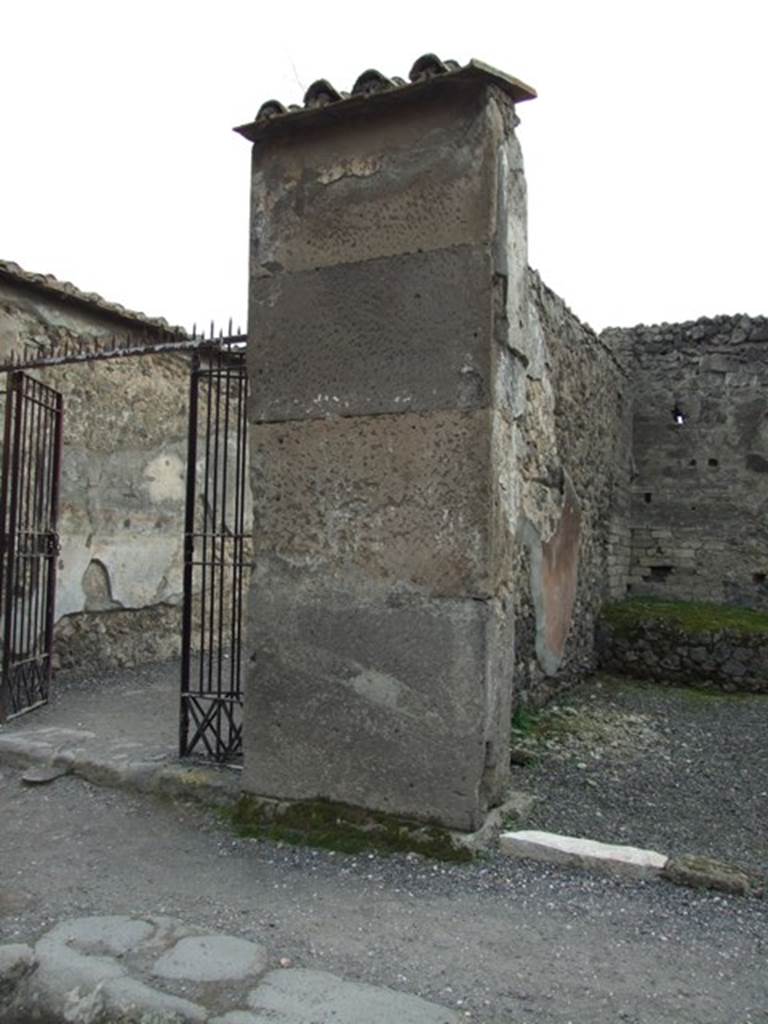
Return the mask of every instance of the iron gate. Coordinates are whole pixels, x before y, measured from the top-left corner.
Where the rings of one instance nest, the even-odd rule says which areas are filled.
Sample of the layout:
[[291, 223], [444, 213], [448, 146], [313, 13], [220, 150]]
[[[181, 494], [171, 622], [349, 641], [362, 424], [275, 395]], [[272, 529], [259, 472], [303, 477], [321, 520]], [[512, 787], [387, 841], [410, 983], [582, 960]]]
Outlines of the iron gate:
[[248, 490], [246, 486], [247, 446], [246, 418], [247, 378], [243, 346], [220, 344], [201, 349], [193, 354], [190, 391], [184, 563], [180, 736], [180, 755], [202, 754], [220, 761], [233, 759], [242, 752], [242, 656], [243, 605], [250, 541], [246, 530]]
[[0, 722], [47, 702], [51, 678], [56, 568], [59, 549], [57, 527], [61, 457], [63, 405], [60, 393], [21, 372], [8, 373], [4, 430], [0, 520], [0, 613], [2, 652], [0, 686]]

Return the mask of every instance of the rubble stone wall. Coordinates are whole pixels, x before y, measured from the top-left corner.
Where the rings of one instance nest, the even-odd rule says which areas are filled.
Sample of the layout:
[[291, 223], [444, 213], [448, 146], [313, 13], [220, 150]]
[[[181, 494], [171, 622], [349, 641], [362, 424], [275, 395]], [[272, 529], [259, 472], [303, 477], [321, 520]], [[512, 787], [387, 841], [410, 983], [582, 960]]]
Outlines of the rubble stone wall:
[[631, 551], [628, 591], [632, 596], [647, 595], [673, 599], [714, 601], [768, 610], [768, 321], [765, 317], [721, 316], [686, 323], [605, 331], [602, 336], [626, 364], [633, 398], [634, 462], [630, 509]]
[[745, 692], [768, 693], [768, 647], [765, 634], [751, 634], [731, 628], [694, 633], [680, 628], [673, 623], [650, 618], [629, 632], [601, 619], [598, 624], [597, 639], [600, 667], [606, 671], [671, 685], [688, 685], [698, 688]]
[[519, 417], [520, 439], [517, 461], [521, 506], [521, 523], [513, 588], [516, 610], [514, 700], [539, 704], [555, 691], [576, 681], [595, 667], [594, 631], [597, 615], [604, 601], [623, 596], [629, 557], [627, 498], [630, 469], [631, 428], [626, 374], [611, 351], [589, 327], [581, 323], [558, 296], [545, 286], [536, 272], [529, 272], [529, 358], [525, 369], [526, 395]]

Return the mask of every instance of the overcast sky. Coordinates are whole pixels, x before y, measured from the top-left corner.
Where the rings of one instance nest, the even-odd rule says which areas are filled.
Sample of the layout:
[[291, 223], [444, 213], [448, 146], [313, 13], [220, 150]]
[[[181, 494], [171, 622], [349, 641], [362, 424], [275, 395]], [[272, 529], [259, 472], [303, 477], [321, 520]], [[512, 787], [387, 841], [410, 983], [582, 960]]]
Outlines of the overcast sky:
[[768, 60], [768, 4], [763, 0], [643, 0], [529, 0], [523, 2], [364, 2], [296, 3], [84, 0], [0, 0], [0, 256], [183, 326], [230, 317], [245, 322], [247, 258], [249, 147], [230, 127], [251, 120], [262, 101], [271, 97], [297, 103], [312, 80], [324, 76], [345, 90], [367, 66], [405, 78], [413, 60], [427, 50], [463, 62], [475, 56], [535, 86], [540, 98], [518, 106], [529, 193], [530, 262], [581, 318], [594, 326], [680, 320], [721, 313], [768, 314]]

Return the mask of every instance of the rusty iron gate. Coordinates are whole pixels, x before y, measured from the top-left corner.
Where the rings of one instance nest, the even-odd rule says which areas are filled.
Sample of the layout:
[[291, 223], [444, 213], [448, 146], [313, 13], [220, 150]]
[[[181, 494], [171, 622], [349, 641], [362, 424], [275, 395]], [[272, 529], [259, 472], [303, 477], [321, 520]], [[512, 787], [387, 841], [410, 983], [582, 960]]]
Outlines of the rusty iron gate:
[[63, 404], [61, 394], [18, 370], [8, 374], [5, 404], [0, 520], [0, 640], [2, 647], [0, 686], [0, 722], [46, 703], [51, 680], [56, 572], [59, 547], [57, 529], [61, 459]]
[[184, 592], [182, 636], [180, 756], [200, 755], [220, 761], [234, 761], [242, 752], [243, 605], [249, 559], [250, 540], [247, 531], [249, 491], [246, 484], [247, 450], [246, 414], [247, 378], [243, 345], [222, 343], [199, 349], [192, 358], [190, 391], [184, 565]]

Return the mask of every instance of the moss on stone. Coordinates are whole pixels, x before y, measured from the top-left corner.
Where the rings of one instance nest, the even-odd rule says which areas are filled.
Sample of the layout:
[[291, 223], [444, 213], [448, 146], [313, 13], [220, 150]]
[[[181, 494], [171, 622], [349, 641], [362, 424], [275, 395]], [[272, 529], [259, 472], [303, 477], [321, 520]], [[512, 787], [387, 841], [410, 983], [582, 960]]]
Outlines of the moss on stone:
[[648, 597], [639, 597], [606, 606], [601, 613], [603, 618], [619, 635], [632, 636], [647, 622], [665, 622], [687, 634], [713, 633], [725, 630], [752, 635], [768, 634], [768, 614], [749, 608], [702, 602], [676, 602]]
[[322, 848], [350, 854], [373, 851], [385, 854], [414, 852], [433, 859], [464, 863], [473, 859], [472, 853], [453, 839], [449, 831], [436, 824], [420, 824], [397, 817], [348, 805], [319, 800], [279, 804], [244, 795], [233, 808], [224, 812], [240, 836]]

